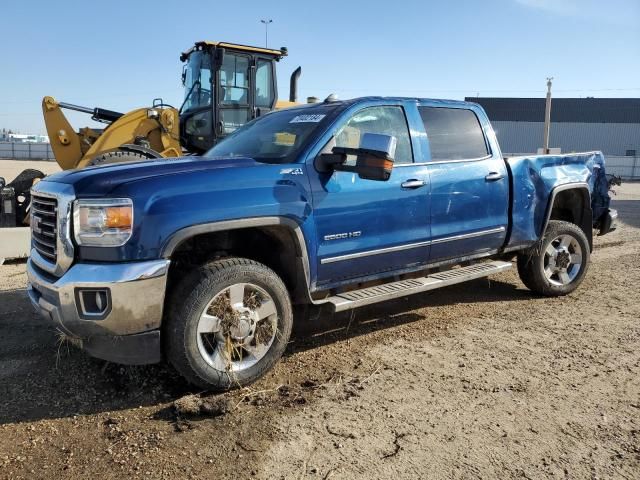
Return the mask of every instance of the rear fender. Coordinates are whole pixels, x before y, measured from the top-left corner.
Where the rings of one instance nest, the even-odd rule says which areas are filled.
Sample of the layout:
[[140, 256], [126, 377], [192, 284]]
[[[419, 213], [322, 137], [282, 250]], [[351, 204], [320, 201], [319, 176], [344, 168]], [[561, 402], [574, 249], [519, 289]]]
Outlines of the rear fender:
[[528, 247], [535, 243], [543, 234], [550, 219], [555, 219], [552, 215], [553, 207], [557, 197], [562, 199], [563, 192], [580, 189], [581, 210], [573, 215], [577, 218], [571, 220], [581, 227], [591, 242], [592, 228], [596, 223], [598, 215], [602, 215], [608, 205], [608, 192], [602, 188], [600, 180], [604, 174], [604, 158], [601, 152], [588, 152], [562, 155], [549, 155], [514, 157], [506, 159], [513, 185], [512, 192], [512, 227], [506, 250], [514, 250]]
[[[554, 188], [551, 193], [547, 207], [543, 226], [539, 236], [543, 236], [550, 220], [554, 219], [570, 221], [580, 227], [587, 237], [590, 249], [593, 249], [593, 235], [592, 220], [593, 216], [590, 198], [590, 192], [588, 184], [584, 183], [569, 183], [571, 184], [560, 185]], [[563, 217], [564, 212], [571, 212], [568, 218]]]

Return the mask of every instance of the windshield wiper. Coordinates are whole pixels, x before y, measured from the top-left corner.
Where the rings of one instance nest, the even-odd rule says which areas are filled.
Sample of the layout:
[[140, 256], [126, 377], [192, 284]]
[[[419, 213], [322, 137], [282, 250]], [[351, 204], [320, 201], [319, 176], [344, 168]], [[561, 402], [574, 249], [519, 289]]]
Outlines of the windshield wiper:
[[200, 79], [196, 80], [190, 89], [183, 102], [179, 110], [179, 114], [181, 114], [183, 109], [183, 108], [189, 99], [193, 91], [196, 86], [200, 86]]

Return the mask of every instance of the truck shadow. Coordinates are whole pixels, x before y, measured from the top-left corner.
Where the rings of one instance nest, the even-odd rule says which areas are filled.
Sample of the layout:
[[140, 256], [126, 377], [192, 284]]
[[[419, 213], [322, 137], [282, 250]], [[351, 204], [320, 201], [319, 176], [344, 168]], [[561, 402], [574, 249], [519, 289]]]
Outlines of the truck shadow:
[[[0, 424], [25, 422], [115, 411], [137, 407], [164, 404], [187, 393], [196, 391], [170, 368], [164, 365], [130, 367], [113, 364], [92, 358], [65, 342], [59, 334], [32, 310], [24, 290], [0, 291], [0, 412]], [[335, 315], [323, 308], [311, 308], [306, 312], [297, 312], [294, 334], [286, 355], [322, 346], [341, 339], [357, 337], [375, 331], [423, 320], [425, 316], [414, 311], [425, 307], [461, 303], [526, 300], [532, 298], [530, 293], [511, 284], [498, 281], [488, 283], [486, 279], [360, 309], [353, 314], [348, 313]]]
[[360, 308], [355, 310], [333, 314], [328, 307], [311, 307], [305, 312], [300, 312], [295, 324], [290, 347], [285, 355], [314, 348], [348, 338], [353, 338], [380, 330], [429, 319], [428, 313], [417, 311], [425, 308], [461, 304], [529, 300], [536, 297], [528, 290], [506, 282], [483, 279], [478, 279], [473, 281]]

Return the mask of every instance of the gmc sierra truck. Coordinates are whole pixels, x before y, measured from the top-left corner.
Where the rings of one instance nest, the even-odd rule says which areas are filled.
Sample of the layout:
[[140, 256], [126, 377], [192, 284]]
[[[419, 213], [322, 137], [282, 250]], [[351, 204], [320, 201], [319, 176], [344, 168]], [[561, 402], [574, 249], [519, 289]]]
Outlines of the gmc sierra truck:
[[292, 304], [328, 305], [339, 312], [494, 274], [516, 266], [524, 285], [537, 294], [552, 296], [565, 295], [576, 289], [587, 273], [594, 229], [602, 235], [613, 229], [616, 212], [610, 209], [603, 155], [599, 152], [503, 158], [491, 124], [481, 106], [472, 103], [421, 99], [368, 97], [344, 101], [332, 100], [273, 112], [248, 123], [202, 156], [105, 165], [51, 175], [32, 187], [32, 249], [27, 268], [31, 303], [58, 329], [94, 357], [125, 364], [148, 364], [167, 359], [187, 380], [206, 389], [223, 390], [253, 382], [271, 368], [285, 350], [293, 324]]

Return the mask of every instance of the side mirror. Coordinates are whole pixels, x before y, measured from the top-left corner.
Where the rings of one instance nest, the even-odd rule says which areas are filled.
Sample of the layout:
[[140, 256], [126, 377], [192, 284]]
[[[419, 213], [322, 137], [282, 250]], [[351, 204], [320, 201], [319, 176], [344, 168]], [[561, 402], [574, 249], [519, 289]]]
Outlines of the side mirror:
[[[392, 171], [397, 143], [396, 137], [382, 134], [364, 133], [362, 136], [359, 148], [339, 147], [334, 147], [331, 154], [326, 154], [322, 155], [323, 162], [326, 167], [337, 171], [348, 171], [357, 173], [360, 178], [370, 180], [385, 181], [389, 179]], [[354, 155], [357, 157], [355, 165], [345, 165], [346, 159], [348, 155]]]

